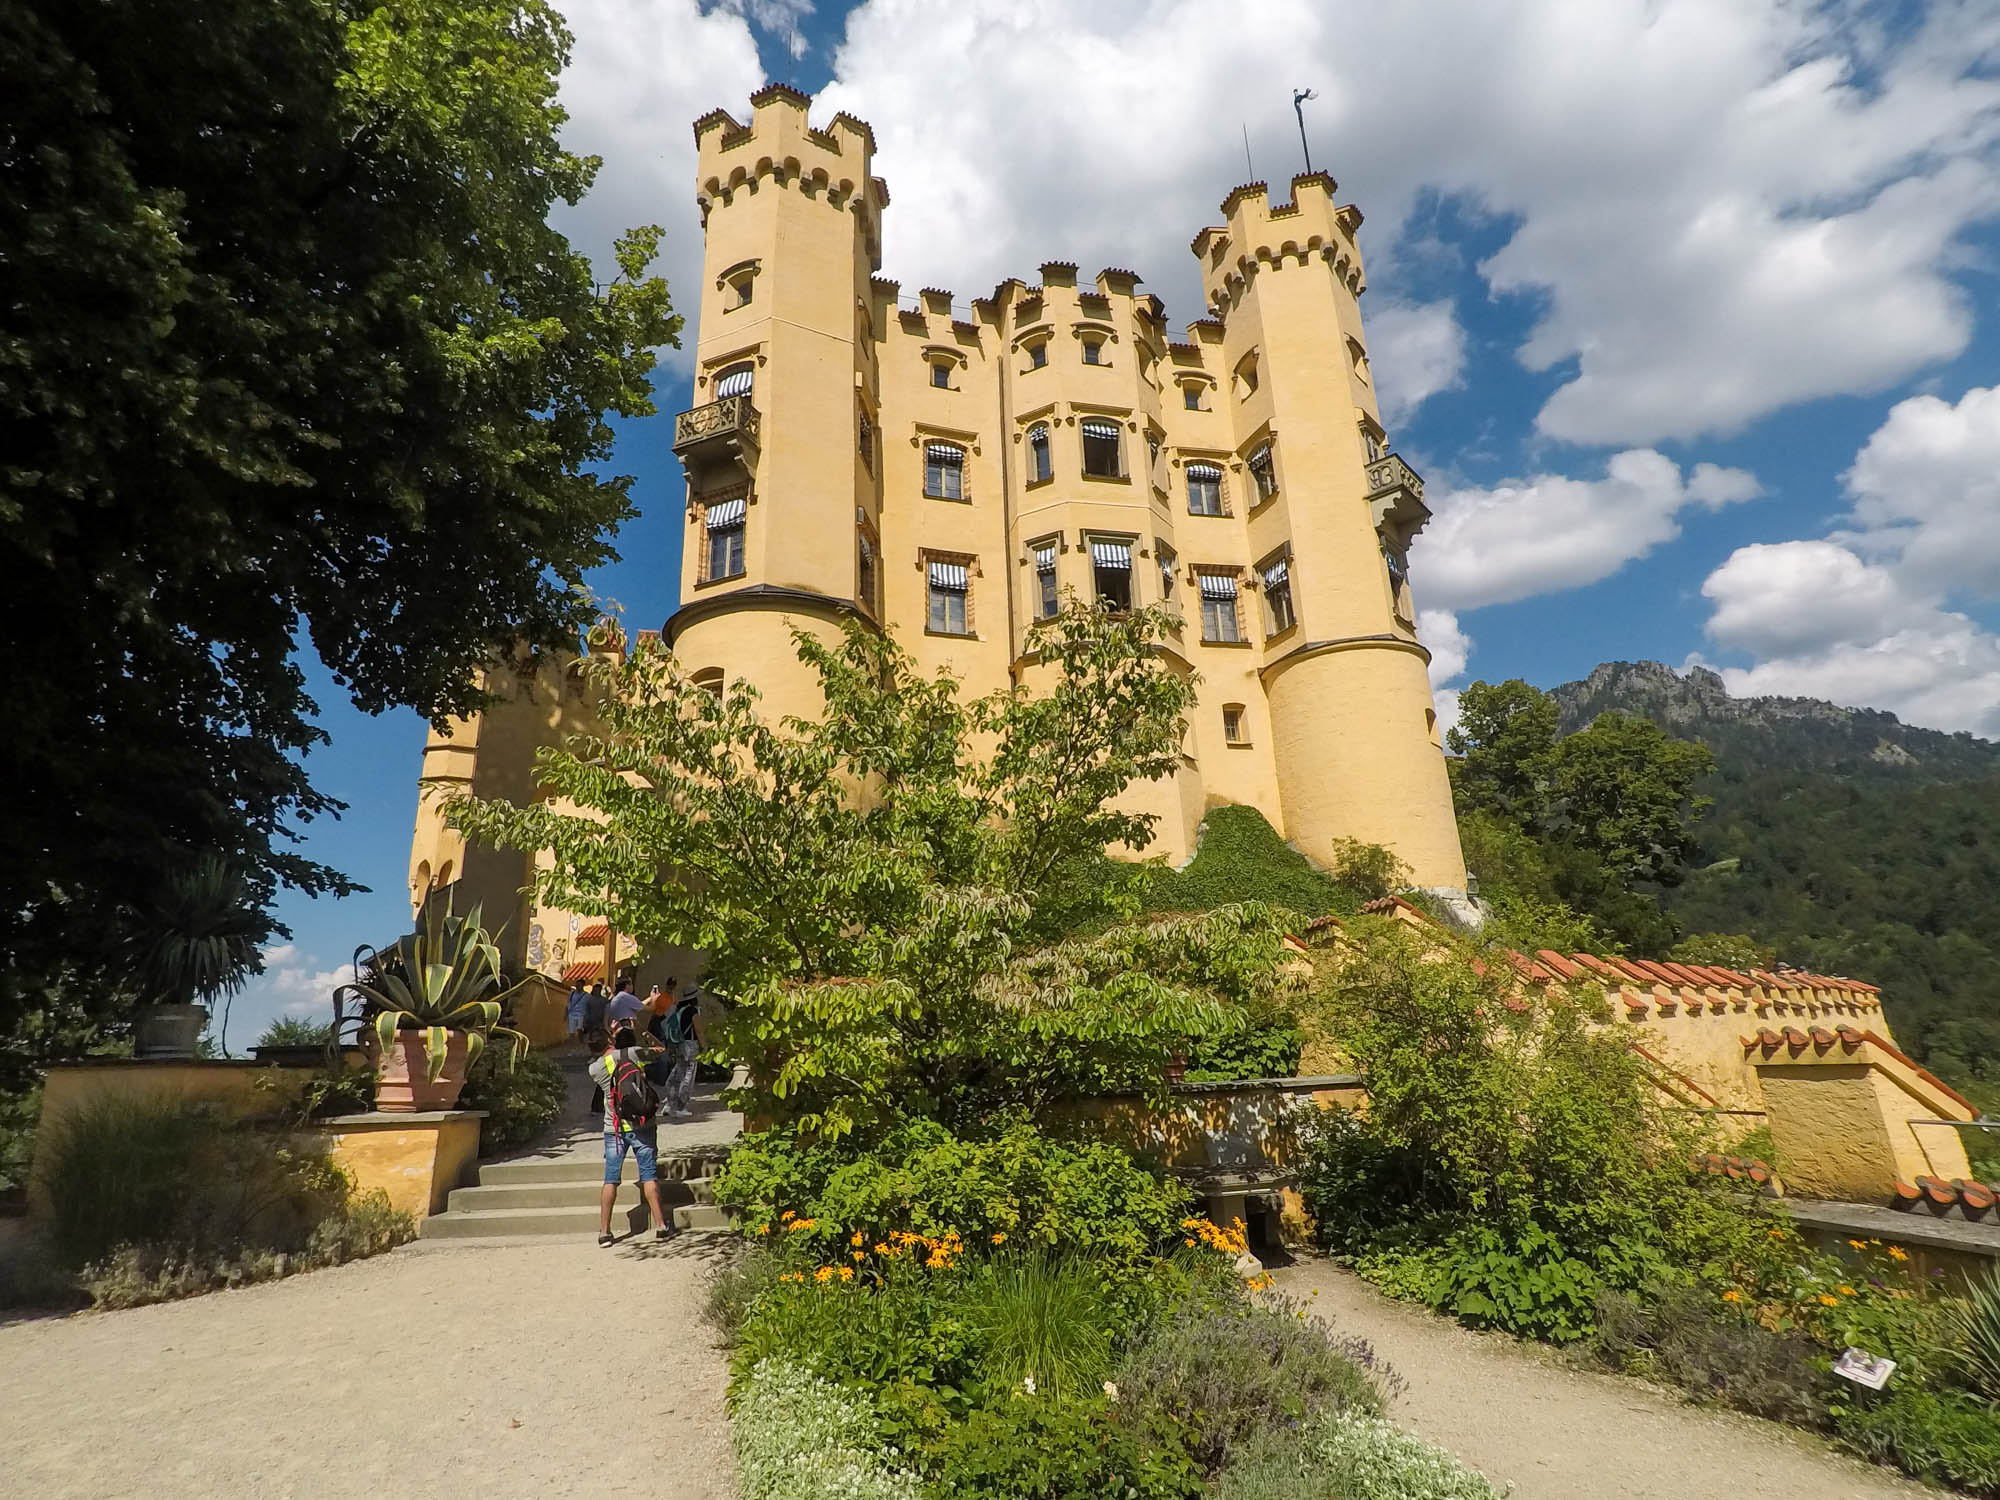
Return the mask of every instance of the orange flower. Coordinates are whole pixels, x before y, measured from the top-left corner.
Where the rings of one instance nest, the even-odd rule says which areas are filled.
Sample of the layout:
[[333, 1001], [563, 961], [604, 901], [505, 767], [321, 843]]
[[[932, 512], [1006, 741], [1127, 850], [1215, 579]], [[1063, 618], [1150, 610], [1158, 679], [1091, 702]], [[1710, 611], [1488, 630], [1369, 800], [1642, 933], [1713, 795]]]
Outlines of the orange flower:
[[1855, 1290], [1851, 1285], [1841, 1284], [1838, 1289], [1842, 1295], [1851, 1296], [1857, 1295]]
[[851, 1267], [842, 1266], [839, 1270], [840, 1277], [845, 1282], [851, 1282], [854, 1277], [854, 1273]]
[[821, 1266], [814, 1274], [815, 1280], [822, 1284], [830, 1280], [834, 1273], [834, 1268], [827, 1266]]
[[1816, 1299], [1823, 1305], [1829, 1307], [1833, 1307], [1838, 1305], [1838, 1299], [1832, 1295], [1822, 1294]]
[[858, 1263], [865, 1259], [865, 1252], [860, 1250], [855, 1250], [851, 1252], [851, 1259]]
[[864, 1234], [858, 1229], [851, 1234], [850, 1243], [852, 1246], [859, 1247], [864, 1244]]
[[1892, 1259], [1900, 1262], [1908, 1260], [1908, 1254], [1900, 1246], [1890, 1245], [1887, 1249], [1887, 1253]]
[[996, 1232], [991, 1235], [991, 1243], [996, 1246], [1003, 1244], [1008, 1236], [1003, 1232]]
[[1722, 1300], [1732, 1303], [1742, 1301], [1742, 1295], [1740, 1291], [1734, 1289], [1730, 1289], [1722, 1293]]

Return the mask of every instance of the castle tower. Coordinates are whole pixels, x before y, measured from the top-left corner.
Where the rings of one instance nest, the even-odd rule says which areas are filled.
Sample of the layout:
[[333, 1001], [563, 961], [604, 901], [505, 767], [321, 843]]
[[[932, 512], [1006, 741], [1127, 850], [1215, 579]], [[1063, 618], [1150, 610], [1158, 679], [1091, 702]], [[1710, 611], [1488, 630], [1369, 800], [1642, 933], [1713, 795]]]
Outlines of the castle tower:
[[808, 128], [806, 95], [777, 84], [755, 94], [747, 127], [718, 110], [696, 121], [699, 199], [706, 231], [693, 408], [677, 417], [674, 445], [689, 485], [680, 608], [664, 627], [667, 641], [691, 670], [755, 682], [771, 716], [818, 711], [817, 683], [797, 658], [790, 631], [801, 626], [831, 638], [842, 614], [878, 612], [879, 503], [871, 470], [875, 378], [869, 334], [869, 277], [879, 264], [880, 217], [887, 190], [870, 173], [874, 141], [865, 123], [837, 114], [825, 131]]
[[1267, 700], [1284, 833], [1309, 856], [1325, 860], [1336, 837], [1389, 846], [1409, 866], [1419, 886], [1463, 889], [1465, 874], [1426, 667], [1429, 655], [1417, 640], [1407, 575], [1407, 544], [1426, 518], [1419, 480], [1385, 448], [1357, 302], [1365, 281], [1355, 236], [1361, 213], [1335, 204], [1333, 179], [1316, 172], [1293, 179], [1291, 203], [1272, 206], [1261, 182], [1236, 189], [1221, 205], [1226, 223], [1195, 238], [1209, 306], [1224, 328], [1218, 377], [1228, 382], [1239, 453], [1264, 456], [1248, 525], [1252, 578], [1268, 595], [1279, 577], [1289, 588], [1295, 627], [1268, 631], [1258, 672]]

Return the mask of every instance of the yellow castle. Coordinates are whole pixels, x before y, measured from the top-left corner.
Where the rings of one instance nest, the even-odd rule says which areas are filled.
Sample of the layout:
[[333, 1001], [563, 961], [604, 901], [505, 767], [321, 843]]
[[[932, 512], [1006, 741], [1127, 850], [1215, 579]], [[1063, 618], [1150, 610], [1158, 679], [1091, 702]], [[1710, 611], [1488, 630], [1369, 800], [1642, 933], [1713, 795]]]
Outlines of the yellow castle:
[[[1378, 413], [1358, 303], [1365, 286], [1357, 208], [1338, 204], [1326, 173], [1295, 177], [1283, 203], [1259, 183], [1235, 188], [1193, 240], [1209, 314], [1177, 334], [1132, 271], [1044, 263], [1036, 285], [1010, 279], [967, 307], [937, 288], [911, 296], [877, 274], [888, 186], [872, 173], [872, 131], [844, 113], [812, 129], [807, 95], [776, 85], [756, 93], [747, 125], [718, 110], [696, 120], [697, 194], [705, 237], [692, 409], [677, 415], [674, 442], [688, 480], [680, 605], [661, 633], [685, 666], [715, 684], [748, 677], [773, 715], [814, 712], [818, 684], [795, 655], [794, 628], [831, 636], [852, 617], [892, 633], [925, 669], [950, 667], [974, 694], [1034, 679], [1026, 631], [1070, 593], [1116, 608], [1167, 602], [1185, 621], [1163, 650], [1169, 667], [1201, 678], [1179, 773], [1130, 794], [1160, 821], [1151, 854], [1185, 862], [1206, 809], [1223, 802], [1253, 805], [1298, 849], [1324, 863], [1342, 837], [1389, 847], [1423, 888], [1461, 892], [1466, 876], [1408, 576], [1409, 546], [1428, 518], [1419, 477], [1392, 451]], [[413, 905], [444, 885], [508, 918], [526, 964], [554, 976], [604, 972], [628, 952], [592, 915], [543, 910], [518, 894], [531, 875], [523, 855], [467, 847], [433, 811], [440, 790], [532, 799], [534, 750], [575, 730], [588, 707], [557, 663], [490, 682], [508, 701], [431, 734], [410, 866]]]

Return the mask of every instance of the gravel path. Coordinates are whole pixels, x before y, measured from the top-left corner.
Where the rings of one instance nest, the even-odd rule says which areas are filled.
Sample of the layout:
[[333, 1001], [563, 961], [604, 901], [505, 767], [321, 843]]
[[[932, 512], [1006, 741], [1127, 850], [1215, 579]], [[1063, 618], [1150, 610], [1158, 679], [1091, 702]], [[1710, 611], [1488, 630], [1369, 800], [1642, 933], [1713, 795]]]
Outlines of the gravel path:
[[1574, 1370], [1546, 1351], [1499, 1335], [1477, 1333], [1383, 1296], [1351, 1273], [1313, 1259], [1276, 1272], [1277, 1289], [1310, 1302], [1339, 1331], [1366, 1337], [1409, 1384], [1390, 1414], [1400, 1424], [1444, 1446], [1494, 1480], [1512, 1484], [1520, 1500], [1912, 1500], [1940, 1493], [1839, 1454], [1811, 1438], [1756, 1419], [1698, 1407], [1629, 1379]]
[[[690, 1235], [662, 1246], [635, 1242], [600, 1251], [591, 1238], [418, 1243], [368, 1261], [169, 1305], [0, 1325], [0, 1492], [25, 1499], [120, 1496], [341, 1500], [367, 1495], [464, 1500], [672, 1495], [680, 1500], [734, 1500], [733, 1468], [722, 1405], [725, 1364], [698, 1312], [716, 1240]], [[614, 1358], [641, 1367], [613, 1374]]]

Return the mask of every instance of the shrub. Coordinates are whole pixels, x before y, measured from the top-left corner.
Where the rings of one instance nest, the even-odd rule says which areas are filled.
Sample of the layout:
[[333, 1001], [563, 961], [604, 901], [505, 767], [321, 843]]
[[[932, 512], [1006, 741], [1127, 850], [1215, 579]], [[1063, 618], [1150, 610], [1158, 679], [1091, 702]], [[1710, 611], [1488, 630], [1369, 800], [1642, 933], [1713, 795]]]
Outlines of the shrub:
[[32, 1157], [35, 1129], [40, 1110], [42, 1091], [39, 1084], [16, 1093], [0, 1094], [0, 1194], [24, 1187]]
[[[990, 1140], [962, 1140], [934, 1122], [918, 1121], [891, 1132], [875, 1149], [863, 1151], [847, 1143], [805, 1144], [795, 1132], [771, 1129], [735, 1148], [715, 1184], [716, 1201], [738, 1210], [751, 1234], [778, 1234], [824, 1260], [845, 1255], [857, 1229], [871, 1246], [895, 1229], [936, 1236], [955, 1229], [967, 1244], [983, 1248], [997, 1243], [1088, 1256], [1111, 1278], [1132, 1273], [1178, 1237], [1192, 1199], [1180, 1183], [1154, 1177], [1111, 1144], [1059, 1142], [1024, 1122], [1010, 1123]], [[779, 1229], [786, 1213], [813, 1226], [805, 1231]]]
[[742, 1500], [923, 1500], [917, 1479], [893, 1467], [894, 1456], [879, 1452], [872, 1414], [864, 1397], [821, 1378], [799, 1363], [769, 1358], [757, 1364], [737, 1395], [732, 1428]]
[[932, 1492], [940, 1500], [1101, 1500], [1110, 1495], [1132, 1500], [1189, 1500], [1200, 1493], [1199, 1474], [1171, 1436], [1115, 1418], [1105, 1399], [1061, 1401], [1023, 1390], [992, 1405], [973, 1410], [964, 1422], [947, 1430], [932, 1457], [936, 1474]]
[[280, 1017], [272, 1021], [266, 1028], [255, 1045], [261, 1047], [290, 1046], [325, 1046], [331, 1042], [334, 1028], [331, 1020], [315, 1021], [294, 1017]]
[[1163, 1422], [1178, 1428], [1193, 1460], [1208, 1474], [1221, 1469], [1237, 1447], [1268, 1426], [1292, 1426], [1321, 1411], [1379, 1414], [1386, 1398], [1400, 1383], [1363, 1340], [1331, 1340], [1322, 1325], [1283, 1303], [1261, 1306], [1234, 1299], [1189, 1297], [1154, 1320], [1112, 1373], [1122, 1418], [1138, 1422]]
[[303, 1247], [313, 1227], [345, 1201], [346, 1181], [320, 1148], [307, 1147], [286, 1134], [244, 1126], [213, 1104], [174, 1096], [105, 1101], [60, 1119], [50, 1129], [46, 1184], [52, 1206], [51, 1245], [60, 1261], [74, 1267], [105, 1260], [121, 1247], [209, 1259], [251, 1248], [293, 1252]]
[[1142, 890], [1149, 910], [1204, 910], [1242, 901], [1261, 901], [1313, 917], [1330, 913], [1351, 914], [1369, 897], [1344, 886], [1282, 840], [1262, 814], [1253, 807], [1231, 804], [1211, 809], [1204, 819], [1196, 856], [1180, 871], [1160, 869], [1151, 873]]
[[1835, 1429], [1841, 1441], [1875, 1463], [1892, 1463], [1918, 1478], [1985, 1496], [2000, 1496], [2000, 1424], [1991, 1405], [1961, 1393], [1933, 1390], [1916, 1383], [1899, 1383], [1900, 1376], [1892, 1376], [1890, 1388], [1879, 1395], [1861, 1390], [1835, 1410]]
[[1812, 1427], [1825, 1422], [1828, 1388], [1825, 1357], [1809, 1337], [1795, 1330], [1772, 1332], [1742, 1315], [1707, 1288], [1661, 1285], [1642, 1294], [1607, 1293], [1600, 1301], [1589, 1353], [1612, 1369], [1655, 1376], [1692, 1393], [1758, 1416]]
[[1501, 1500], [1506, 1493], [1439, 1447], [1400, 1430], [1383, 1420], [1350, 1412], [1325, 1412], [1308, 1421], [1301, 1430], [1269, 1429], [1257, 1435], [1208, 1491], [1214, 1500]]
[[1186, 1055], [1186, 1077], [1192, 1081], [1228, 1081], [1257, 1078], [1290, 1077], [1297, 1075], [1305, 1038], [1297, 1022], [1287, 1017], [1205, 1035], [1194, 1039]]
[[515, 1064], [504, 1049], [484, 1049], [469, 1068], [459, 1107], [488, 1111], [480, 1127], [480, 1155], [491, 1156], [528, 1144], [552, 1128], [561, 1117], [567, 1101], [567, 1085], [561, 1069], [542, 1052], [526, 1051]]
[[875, 1387], [905, 1382], [921, 1387], [964, 1387], [974, 1372], [975, 1344], [957, 1304], [956, 1287], [937, 1284], [957, 1277], [951, 1267], [928, 1268], [911, 1258], [876, 1279], [801, 1271], [784, 1272], [755, 1302], [737, 1328], [731, 1365], [736, 1386], [769, 1359], [803, 1360], [827, 1378]]

